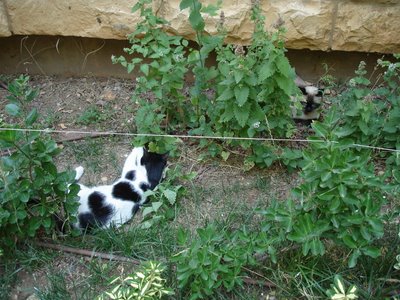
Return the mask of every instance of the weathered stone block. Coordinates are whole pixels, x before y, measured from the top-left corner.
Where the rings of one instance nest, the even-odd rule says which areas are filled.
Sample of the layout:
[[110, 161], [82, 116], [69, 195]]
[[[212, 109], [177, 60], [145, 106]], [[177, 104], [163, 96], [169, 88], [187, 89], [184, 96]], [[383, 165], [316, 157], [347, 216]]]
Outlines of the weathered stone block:
[[344, 1], [338, 2], [337, 16], [334, 34], [332, 41], [332, 50], [357, 51], [391, 53], [400, 52], [400, 1], [384, 0], [378, 1], [360, 1], [350, 2]]
[[29, 35], [59, 35], [66, 36], [97, 37], [107, 39], [125, 39], [127, 34], [133, 31], [134, 26], [138, 19], [138, 14], [131, 14], [132, 1], [128, 0], [111, 1], [109, 0], [71, 0], [67, 1], [41, 0], [7, 0], [7, 7], [14, 34]]
[[9, 26], [7, 13], [3, 2], [0, 2], [0, 37], [3, 36], [9, 36], [12, 34], [10, 29]]
[[[385, 53], [400, 52], [399, 30], [400, 26], [400, 0], [260, 0], [262, 12], [266, 15], [266, 28], [271, 28], [278, 20], [282, 20], [287, 29], [286, 46], [292, 49], [333, 50], [380, 52]], [[0, 6], [0, 36], [7, 36], [11, 33], [25, 35], [54, 35], [88, 37], [108, 39], [125, 39], [139, 21], [139, 13], [131, 14], [131, 8], [136, 1], [126, 0], [115, 1], [105, 0], [72, 0], [68, 1], [44, 0], [3, 0], [5, 7]], [[226, 42], [238, 44], [249, 44], [252, 37], [253, 25], [250, 19], [252, 0], [224, 0], [221, 9], [224, 13], [225, 19], [224, 25], [228, 33]], [[179, 6], [180, 0], [154, 0], [153, 11], [171, 22], [165, 29], [169, 32], [194, 40], [195, 35], [188, 22], [188, 10], [180, 11]], [[211, 34], [216, 34], [220, 16], [212, 17], [206, 16], [206, 30]], [[216, 0], [203, 0], [204, 4], [216, 3]]]

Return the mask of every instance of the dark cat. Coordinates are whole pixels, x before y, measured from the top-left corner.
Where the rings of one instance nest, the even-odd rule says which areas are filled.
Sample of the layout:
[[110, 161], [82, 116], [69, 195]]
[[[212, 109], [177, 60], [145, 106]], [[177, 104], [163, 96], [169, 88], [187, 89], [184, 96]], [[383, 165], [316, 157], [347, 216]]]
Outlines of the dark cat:
[[[137, 211], [146, 201], [145, 191], [154, 189], [161, 181], [166, 164], [166, 155], [162, 155], [149, 152], [143, 147], [135, 147], [126, 159], [120, 179], [110, 185], [90, 187], [80, 184], [80, 190], [78, 194], [80, 203], [77, 216], [78, 222], [73, 225], [82, 230], [86, 230], [95, 227], [106, 228], [112, 226], [119, 226], [130, 220]], [[83, 174], [84, 168], [79, 166], [76, 170], [76, 175], [75, 180], [78, 181]]]
[[292, 115], [295, 120], [306, 121], [310, 122], [310, 121], [319, 119], [320, 113], [320, 109], [322, 102], [323, 94], [323, 90], [316, 87], [304, 81], [298, 76], [296, 76], [295, 83], [302, 93], [303, 96], [301, 97], [300, 102], [302, 105], [302, 111], [297, 111], [294, 107], [292, 110]]

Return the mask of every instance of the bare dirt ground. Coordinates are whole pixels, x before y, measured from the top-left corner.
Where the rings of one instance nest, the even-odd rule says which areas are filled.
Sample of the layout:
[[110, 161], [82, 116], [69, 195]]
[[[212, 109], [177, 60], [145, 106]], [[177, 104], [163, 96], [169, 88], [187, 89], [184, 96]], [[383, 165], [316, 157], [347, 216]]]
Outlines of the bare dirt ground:
[[[32, 103], [38, 110], [42, 118], [41, 127], [55, 130], [103, 131], [134, 132], [134, 116], [138, 106], [130, 100], [135, 86], [133, 81], [111, 78], [69, 78], [45, 76], [31, 76], [31, 84], [40, 89], [39, 97]], [[226, 162], [209, 159], [203, 160], [199, 159], [200, 149], [194, 144], [185, 143], [181, 145], [181, 156], [170, 160], [169, 165], [181, 164], [186, 172], [194, 171], [197, 175], [191, 185], [199, 188], [206, 187], [211, 190], [202, 194], [201, 205], [194, 203], [195, 192], [189, 193], [184, 200], [184, 215], [178, 216], [178, 222], [188, 225], [194, 228], [202, 225], [204, 218], [191, 218], [187, 215], [196, 210], [200, 216], [212, 219], [220, 215], [220, 210], [224, 203], [213, 201], [216, 189], [221, 197], [230, 203], [246, 202], [249, 207], [268, 202], [272, 199], [265, 199], [264, 192], [272, 198], [283, 199], [289, 195], [290, 188], [298, 184], [297, 174], [288, 174], [287, 170], [277, 165], [265, 170], [254, 169], [249, 172], [244, 171], [240, 156]], [[55, 140], [60, 141], [59, 146], [64, 149], [57, 162], [60, 169], [73, 168], [82, 164], [85, 168], [85, 174], [82, 180], [84, 184], [108, 184], [113, 182], [121, 171], [123, 163], [132, 146], [132, 138], [110, 136], [80, 139], [85, 135], [61, 133], [54, 135]], [[34, 293], [36, 287], [43, 287], [48, 283], [47, 274], [49, 269], [67, 270], [70, 275], [65, 278], [67, 287], [73, 290], [78, 281], [90, 279], [82, 257], [68, 254], [61, 254], [50, 264], [33, 269], [19, 269], [17, 282], [13, 288], [12, 299], [26, 299]], [[6, 91], [0, 89], [0, 107], [4, 107], [6, 100]], [[120, 264], [115, 269], [118, 274], [124, 266]], [[0, 118], [7, 119], [4, 114], [0, 112]], [[237, 189], [230, 192], [224, 190], [232, 190], [236, 185]], [[72, 292], [72, 298], [79, 299], [75, 297]]]

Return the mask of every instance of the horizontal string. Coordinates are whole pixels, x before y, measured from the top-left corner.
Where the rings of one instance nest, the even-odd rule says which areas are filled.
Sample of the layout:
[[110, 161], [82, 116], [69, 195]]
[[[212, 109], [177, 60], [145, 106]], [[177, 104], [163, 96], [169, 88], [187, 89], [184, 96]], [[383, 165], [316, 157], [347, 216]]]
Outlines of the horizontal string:
[[[50, 133], [73, 134], [96, 135], [100, 136], [103, 135], [128, 136], [131, 137], [150, 137], [173, 138], [203, 139], [223, 140], [252, 141], [259, 141], [282, 142], [294, 142], [317, 143], [339, 143], [336, 141], [316, 140], [302, 139], [276, 138], [263, 138], [237, 137], [215, 136], [211, 136], [172, 134], [164, 134], [142, 133], [119, 132], [111, 131], [93, 131], [71, 130], [38, 129], [22, 128], [4, 128], [0, 127], [0, 131], [6, 131], [10, 130], [12, 131], [33, 132]], [[349, 146], [356, 147], [365, 148], [375, 150], [400, 153], [400, 150], [392, 149], [391, 148], [379, 147], [355, 143]]]

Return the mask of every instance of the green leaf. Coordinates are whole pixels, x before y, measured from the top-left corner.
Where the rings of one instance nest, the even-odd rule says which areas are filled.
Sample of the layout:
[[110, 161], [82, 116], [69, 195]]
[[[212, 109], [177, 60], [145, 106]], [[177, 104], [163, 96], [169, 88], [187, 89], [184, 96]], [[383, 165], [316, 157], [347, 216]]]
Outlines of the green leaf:
[[12, 143], [15, 142], [16, 138], [16, 131], [12, 130], [0, 130], [0, 140], [4, 140], [4, 141]]
[[230, 87], [226, 87], [222, 93], [216, 100], [219, 101], [223, 101], [228, 100], [234, 97], [234, 93]]
[[201, 13], [197, 10], [192, 10], [189, 16], [189, 21], [192, 27], [195, 31], [202, 31], [204, 30], [205, 24], [204, 20], [201, 15]]
[[177, 193], [175, 191], [168, 189], [163, 192], [164, 195], [167, 199], [172, 206], [176, 201], [177, 195]]
[[217, 14], [217, 12], [219, 8], [218, 6], [211, 4], [210, 4], [206, 6], [201, 9], [201, 12], [205, 13], [211, 16], [216, 16]]
[[328, 132], [324, 125], [322, 123], [318, 122], [313, 122], [312, 125], [312, 127], [318, 136], [323, 138], [327, 138]]
[[27, 216], [27, 212], [24, 210], [18, 210], [16, 213], [16, 215], [17, 219], [21, 220], [26, 218]]
[[311, 253], [314, 255], [323, 255], [325, 251], [325, 248], [322, 242], [318, 239], [314, 239], [312, 240], [311, 241]]
[[126, 66], [127, 68], [127, 72], [130, 73], [134, 70], [135, 66], [136, 65], [132, 63], [128, 63]]
[[361, 249], [362, 253], [373, 258], [376, 258], [380, 256], [381, 254], [381, 252], [379, 248], [371, 246], [368, 246]]
[[50, 228], [52, 223], [52, 219], [49, 217], [45, 218], [42, 220], [42, 222], [43, 226], [48, 229]]
[[161, 207], [163, 203], [159, 201], [160, 202], [152, 202], [152, 205], [153, 211], [157, 212], [160, 207]]
[[177, 240], [180, 245], [184, 245], [186, 242], [188, 238], [188, 232], [184, 229], [180, 227], [178, 229], [177, 236]]
[[342, 239], [345, 245], [346, 245], [350, 248], [352, 249], [356, 249], [357, 248], [357, 244], [356, 243], [353, 239], [353, 237], [349, 235], [345, 235]]
[[236, 101], [239, 107], [242, 107], [246, 102], [248, 98], [249, 94], [249, 87], [247, 86], [243, 86], [241, 87], [237, 86], [234, 88], [235, 98], [236, 96]]
[[140, 70], [147, 76], [149, 75], [149, 65], [147, 64], [143, 64], [140, 66]]
[[180, 10], [183, 10], [187, 8], [191, 7], [191, 6], [193, 2], [193, 0], [182, 0], [180, 3]]
[[275, 71], [272, 66], [273, 66], [273, 64], [272, 60], [269, 60], [261, 65], [258, 78], [259, 82], [263, 82], [264, 81], [273, 75]]
[[143, 211], [142, 216], [143, 218], [149, 214], [155, 211], [153, 209], [152, 207], [145, 207]]
[[25, 123], [27, 126], [31, 126], [37, 119], [38, 117], [38, 113], [36, 108], [33, 108], [28, 115], [25, 121]]
[[361, 254], [361, 253], [359, 249], [356, 249], [352, 254], [349, 259], [348, 263], [348, 267], [351, 268], [355, 267], [357, 263], [357, 261], [359, 257]]
[[225, 162], [226, 160], [227, 162], [228, 157], [229, 159], [230, 153], [231, 152], [223, 151], [221, 152], [221, 156]]
[[32, 100], [36, 98], [39, 93], [39, 90], [37, 89], [32, 89], [34, 90], [30, 90], [26, 93], [25, 98], [27, 102], [31, 102]]
[[341, 276], [337, 275], [335, 275], [334, 278], [334, 285], [338, 288], [340, 293], [342, 294], [346, 294], [345, 293], [344, 285], [343, 285]]
[[17, 104], [11, 103], [10, 103], [5, 106], [5, 110], [9, 115], [14, 116], [18, 116], [20, 113], [20, 108]]
[[142, 3], [139, 1], [132, 7], [131, 12], [134, 13], [142, 7]]
[[232, 105], [227, 105], [226, 107], [225, 105], [225, 110], [221, 116], [220, 117], [220, 122], [227, 122], [231, 120], [234, 116], [234, 106]]
[[343, 137], [348, 136], [355, 132], [356, 128], [354, 127], [353, 129], [352, 127], [348, 125], [344, 125], [344, 126], [339, 128], [335, 130], [335, 133], [337, 137]]
[[235, 105], [234, 108], [234, 114], [237, 121], [241, 127], [244, 127], [249, 117], [251, 104], [248, 101], [246, 104], [241, 107], [239, 107]]
[[286, 57], [284, 56], [278, 56], [275, 62], [277, 66], [280, 73], [284, 76], [288, 78], [289, 78], [288, 76], [290, 75], [291, 71], [291, 67]]
[[347, 194], [347, 189], [345, 185], [341, 184], [340, 184], [338, 188], [339, 189], [339, 193], [341, 198], [345, 198]]
[[293, 82], [289, 79], [280, 75], [278, 76], [276, 76], [275, 79], [277, 83], [280, 88], [287, 96], [291, 96], [292, 94]]
[[235, 82], [238, 84], [242, 79], [244, 74], [242, 70], [235, 69], [233, 73], [234, 73]]

